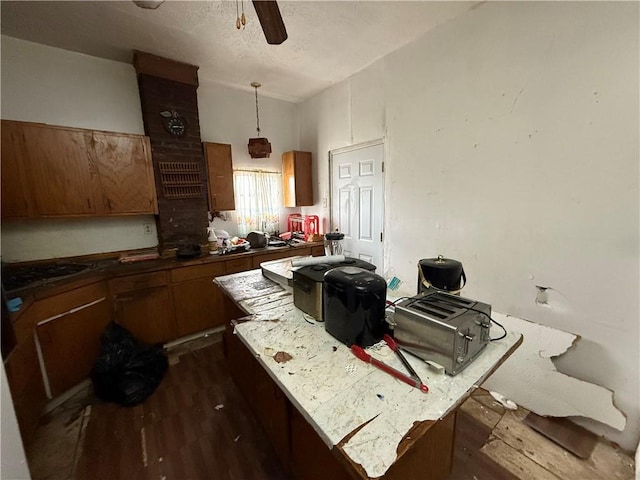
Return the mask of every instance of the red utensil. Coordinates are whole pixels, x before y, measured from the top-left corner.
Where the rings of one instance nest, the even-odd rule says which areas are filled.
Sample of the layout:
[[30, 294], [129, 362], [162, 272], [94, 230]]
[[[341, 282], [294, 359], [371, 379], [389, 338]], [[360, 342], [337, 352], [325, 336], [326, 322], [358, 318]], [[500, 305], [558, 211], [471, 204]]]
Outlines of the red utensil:
[[359, 359], [376, 367], [402, 381], [420, 390], [424, 393], [427, 393], [429, 389], [420, 379], [414, 370], [398, 349], [396, 343], [387, 335], [384, 336], [385, 341], [398, 355], [411, 374], [412, 375], [407, 375], [384, 363], [374, 358], [370, 355], [362, 348], [355, 344], [351, 346], [351, 350]]

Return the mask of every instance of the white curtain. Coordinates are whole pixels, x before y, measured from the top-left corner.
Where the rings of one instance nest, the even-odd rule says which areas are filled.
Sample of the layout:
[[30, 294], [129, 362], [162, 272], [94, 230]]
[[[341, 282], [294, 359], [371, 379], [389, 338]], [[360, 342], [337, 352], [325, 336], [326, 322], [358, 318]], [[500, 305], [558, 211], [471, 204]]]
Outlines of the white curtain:
[[234, 177], [235, 201], [238, 232], [241, 237], [245, 237], [250, 231], [260, 231], [272, 233], [279, 229], [279, 215], [282, 199], [281, 173], [246, 170], [234, 170]]

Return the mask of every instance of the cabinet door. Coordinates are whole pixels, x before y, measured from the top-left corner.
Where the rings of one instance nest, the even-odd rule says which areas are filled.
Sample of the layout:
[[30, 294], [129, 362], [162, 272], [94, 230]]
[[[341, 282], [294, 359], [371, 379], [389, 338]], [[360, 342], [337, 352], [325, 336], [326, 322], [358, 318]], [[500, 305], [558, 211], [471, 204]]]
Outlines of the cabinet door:
[[154, 214], [158, 212], [153, 170], [148, 137], [107, 132], [94, 132], [92, 138], [92, 145], [91, 154], [98, 170], [102, 195], [102, 208], [105, 214]]
[[179, 337], [207, 329], [223, 325], [225, 319], [223, 310], [222, 293], [218, 286], [213, 283], [214, 278], [225, 274], [225, 262], [220, 261], [202, 265], [198, 265], [176, 268], [171, 271], [174, 304], [178, 338]]
[[40, 216], [55, 216], [59, 215], [70, 216], [94, 214], [98, 213], [99, 185], [96, 166], [91, 163], [88, 151], [91, 140], [91, 133], [86, 131], [32, 124], [22, 124], [25, 141], [27, 175], [36, 209]]
[[207, 165], [209, 194], [209, 207], [211, 211], [222, 211], [235, 210], [235, 205], [233, 181], [233, 173], [231, 145], [204, 142], [204, 148]]
[[290, 207], [309, 206], [313, 205], [312, 164], [311, 152], [293, 151], [283, 153], [282, 160], [283, 194], [285, 207]]
[[170, 290], [168, 285], [146, 289], [117, 294], [114, 298], [115, 319], [117, 323], [129, 330], [133, 336], [137, 339], [150, 344], [163, 343], [176, 339], [176, 329]]
[[213, 282], [213, 278], [208, 277], [188, 281], [173, 285], [174, 302], [178, 337], [190, 334], [210, 328], [224, 325], [224, 318], [222, 302], [222, 292]]
[[59, 395], [87, 378], [99, 353], [100, 345], [100, 335], [110, 321], [110, 308], [106, 297], [97, 300], [73, 309], [49, 320], [45, 320], [37, 325], [36, 331], [49, 384], [52, 397]]
[[24, 218], [33, 216], [34, 212], [28, 183], [26, 175], [26, 158], [23, 132], [20, 123], [2, 120], [1, 125], [1, 184], [1, 200], [2, 218]]
[[291, 450], [289, 419], [289, 411], [293, 410], [284, 394], [249, 351], [245, 345], [233, 333], [233, 325], [228, 321], [224, 336], [226, 358], [230, 374], [241, 393], [245, 398], [273, 447], [284, 470], [289, 473]]

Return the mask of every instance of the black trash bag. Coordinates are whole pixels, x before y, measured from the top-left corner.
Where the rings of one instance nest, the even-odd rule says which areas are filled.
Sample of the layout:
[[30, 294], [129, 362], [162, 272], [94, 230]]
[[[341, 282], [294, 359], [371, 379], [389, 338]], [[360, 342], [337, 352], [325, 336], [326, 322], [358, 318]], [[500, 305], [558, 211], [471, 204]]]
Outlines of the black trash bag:
[[168, 367], [168, 359], [160, 345], [149, 345], [135, 339], [129, 331], [121, 326], [111, 322], [105, 329], [100, 337], [101, 347], [100, 352], [90, 374], [95, 393], [100, 399], [126, 406], [132, 406], [142, 402], [155, 391], [165, 374]]

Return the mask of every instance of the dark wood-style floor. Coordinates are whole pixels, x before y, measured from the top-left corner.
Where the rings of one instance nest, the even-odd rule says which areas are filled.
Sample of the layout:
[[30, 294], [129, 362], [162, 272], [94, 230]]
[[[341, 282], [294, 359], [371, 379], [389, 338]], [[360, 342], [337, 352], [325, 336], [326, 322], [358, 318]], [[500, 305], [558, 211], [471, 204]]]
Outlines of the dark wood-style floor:
[[[286, 478], [270, 445], [229, 375], [225, 361], [220, 336], [216, 335], [206, 340], [206, 346], [186, 346], [170, 355], [170, 367], [159, 388], [141, 405], [128, 408], [100, 402], [93, 398], [58, 414], [58, 426], [50, 419], [48, 436], [27, 451], [33, 480], [115, 480], [119, 479], [190, 480], [278, 480]], [[498, 422], [509, 414], [484, 391], [480, 390], [460, 410], [457, 421], [453, 471], [449, 480], [512, 480], [538, 477], [537, 464], [527, 465], [528, 459], [516, 452], [516, 466], [500, 465], [500, 457], [488, 455], [484, 451], [495, 439], [494, 430]], [[547, 478], [569, 478], [541, 469]], [[60, 442], [55, 440], [55, 434], [62, 435]], [[602, 478], [626, 478], [607, 476], [606, 470]], [[320, 471], [316, 478], [323, 478]]]
[[216, 479], [260, 479], [286, 479], [273, 451], [227, 372], [221, 341], [208, 347], [181, 355], [178, 362], [172, 365], [158, 390], [141, 405], [129, 408], [104, 403], [93, 406], [76, 475], [76, 479]]

